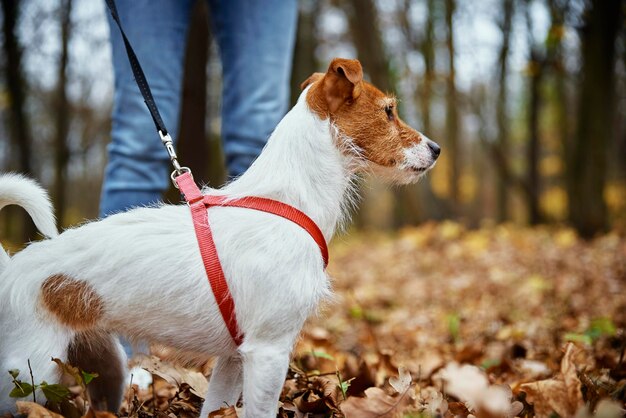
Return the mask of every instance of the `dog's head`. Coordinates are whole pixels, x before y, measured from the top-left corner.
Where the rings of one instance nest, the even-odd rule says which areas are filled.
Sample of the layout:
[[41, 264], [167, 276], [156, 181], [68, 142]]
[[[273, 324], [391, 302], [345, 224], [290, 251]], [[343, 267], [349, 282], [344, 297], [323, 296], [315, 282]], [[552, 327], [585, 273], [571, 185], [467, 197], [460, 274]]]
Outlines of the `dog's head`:
[[433, 166], [440, 153], [440, 148], [437, 144], [409, 126], [398, 117], [395, 98], [384, 93], [363, 79], [362, 67], [358, 60], [336, 58], [331, 63], [326, 73], [315, 73], [301, 84], [302, 90], [310, 86], [306, 98], [309, 108], [323, 119], [330, 118], [331, 123], [337, 130], [340, 141], [348, 142], [347, 146], [341, 148], [343, 152], [354, 154], [366, 161], [368, 166], [389, 180], [399, 183], [412, 183]]

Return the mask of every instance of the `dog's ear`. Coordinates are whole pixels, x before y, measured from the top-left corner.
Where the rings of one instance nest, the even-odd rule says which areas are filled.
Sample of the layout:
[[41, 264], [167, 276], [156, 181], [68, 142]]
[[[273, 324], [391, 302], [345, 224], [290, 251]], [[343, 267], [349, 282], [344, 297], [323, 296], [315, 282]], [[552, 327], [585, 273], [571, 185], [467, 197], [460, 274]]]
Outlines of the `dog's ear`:
[[318, 72], [314, 73], [303, 82], [302, 82], [300, 86], [301, 90], [303, 90], [310, 85], [319, 80], [324, 76], [324, 73], [321, 73]]
[[357, 99], [361, 92], [363, 75], [362, 66], [358, 60], [335, 58], [331, 63], [324, 77], [324, 92], [328, 107], [331, 113], [336, 111], [343, 105]]

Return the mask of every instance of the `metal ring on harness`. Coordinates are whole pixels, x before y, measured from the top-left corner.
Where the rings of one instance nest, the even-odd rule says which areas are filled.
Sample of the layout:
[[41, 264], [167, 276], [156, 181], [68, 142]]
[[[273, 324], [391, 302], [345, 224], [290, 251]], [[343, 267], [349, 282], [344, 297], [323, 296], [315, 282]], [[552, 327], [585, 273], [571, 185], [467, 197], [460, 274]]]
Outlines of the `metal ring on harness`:
[[189, 173], [192, 178], [193, 178], [193, 176], [189, 167], [180, 167], [179, 165], [179, 168], [172, 171], [171, 175], [170, 173], [170, 178], [173, 184], [176, 189], [180, 189], [176, 181], [176, 178], [185, 173]]

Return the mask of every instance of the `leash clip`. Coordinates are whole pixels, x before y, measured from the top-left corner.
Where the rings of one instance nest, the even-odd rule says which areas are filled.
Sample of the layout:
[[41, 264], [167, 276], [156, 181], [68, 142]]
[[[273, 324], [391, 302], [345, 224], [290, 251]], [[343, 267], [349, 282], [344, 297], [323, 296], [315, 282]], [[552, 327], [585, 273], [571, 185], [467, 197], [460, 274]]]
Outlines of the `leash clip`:
[[182, 174], [183, 172], [177, 158], [178, 158], [173, 145], [173, 141], [169, 133], [163, 134], [162, 130], [158, 130], [158, 132], [162, 142], [166, 149], [172, 164], [174, 168], [178, 175]]
[[179, 163], [177, 158], [178, 158], [173, 145], [173, 141], [169, 133], [163, 134], [162, 130], [158, 130], [160, 138], [166, 149], [172, 164], [174, 168], [170, 176], [172, 182], [175, 188], [179, 188], [177, 184], [175, 179], [179, 176], [187, 172], [191, 173], [190, 168], [186, 167], [182, 167]]

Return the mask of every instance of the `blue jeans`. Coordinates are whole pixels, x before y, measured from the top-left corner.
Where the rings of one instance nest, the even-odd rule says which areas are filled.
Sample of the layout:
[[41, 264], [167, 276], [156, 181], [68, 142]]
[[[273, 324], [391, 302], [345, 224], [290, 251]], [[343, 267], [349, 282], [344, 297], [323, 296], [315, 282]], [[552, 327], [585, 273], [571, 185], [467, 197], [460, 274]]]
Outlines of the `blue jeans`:
[[[270, 134], [287, 110], [289, 94], [289, 84], [297, 16], [297, 0], [208, 0], [213, 32], [219, 46], [223, 72], [222, 117], [222, 138], [228, 172], [232, 178], [243, 173], [260, 153]], [[119, 30], [109, 15], [115, 84], [111, 139], [100, 204], [101, 217], [133, 207], [158, 202], [169, 185], [170, 162], [134, 79]], [[185, 46], [193, 0], [116, 0], [117, 7], [123, 27], [141, 64], [164, 122], [175, 141], [178, 131]], [[133, 355], [129, 343], [122, 341], [128, 356]]]
[[[211, 25], [220, 50], [223, 71], [222, 118], [222, 142], [229, 176], [236, 177], [245, 171], [261, 151], [272, 131], [287, 110], [289, 93], [289, 84], [297, 16], [297, 0], [207, 0], [210, 9]], [[133, 207], [158, 202], [169, 185], [169, 160], [135, 82], [119, 31], [109, 16], [115, 84], [111, 139], [100, 204], [100, 217]], [[117, 0], [117, 6], [122, 24], [142, 66], [165, 124], [175, 140], [178, 131], [185, 46], [193, 0]]]

